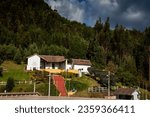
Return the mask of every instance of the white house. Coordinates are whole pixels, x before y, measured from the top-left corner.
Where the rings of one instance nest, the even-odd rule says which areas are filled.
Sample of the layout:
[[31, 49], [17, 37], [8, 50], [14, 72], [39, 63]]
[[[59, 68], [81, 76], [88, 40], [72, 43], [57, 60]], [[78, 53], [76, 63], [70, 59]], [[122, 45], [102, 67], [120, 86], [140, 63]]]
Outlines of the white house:
[[71, 62], [68, 62], [67, 58], [66, 60], [64, 56], [60, 56], [44, 55], [38, 55], [37, 54], [27, 57], [28, 61], [27, 59], [27, 70], [32, 70], [37, 69], [35, 70], [46, 69], [56, 69], [71, 70], [69, 69], [73, 70], [77, 70], [80, 72], [78, 73], [82, 73], [86, 74], [89, 73], [87, 69], [89, 67], [91, 67], [91, 63], [90, 60], [80, 59], [72, 59]]
[[87, 74], [89, 73], [87, 69], [88, 69], [89, 66], [90, 68], [92, 64], [91, 64], [90, 60], [80, 59], [72, 59], [72, 68], [76, 70], [80, 70], [82, 73]]
[[32, 70], [37, 69], [35, 70], [46, 69], [65, 69], [66, 67], [65, 61], [66, 61], [64, 57], [65, 56], [58, 56], [44, 55], [40, 55], [34, 54], [36, 55], [29, 56], [27, 62], [27, 70]]

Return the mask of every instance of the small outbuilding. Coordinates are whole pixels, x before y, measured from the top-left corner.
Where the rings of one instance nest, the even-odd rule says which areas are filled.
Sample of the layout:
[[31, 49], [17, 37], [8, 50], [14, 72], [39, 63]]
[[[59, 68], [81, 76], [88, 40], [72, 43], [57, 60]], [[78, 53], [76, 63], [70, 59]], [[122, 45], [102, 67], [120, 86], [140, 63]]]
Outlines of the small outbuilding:
[[91, 67], [92, 64], [91, 64], [90, 60], [82, 59], [72, 59], [72, 68], [76, 70], [80, 70], [82, 72], [80, 73], [88, 74], [89, 73], [87, 69], [90, 67]]
[[114, 92], [114, 94], [116, 97], [116, 99], [129, 100], [139, 100], [140, 98], [139, 91], [137, 89], [131, 88], [120, 88]]

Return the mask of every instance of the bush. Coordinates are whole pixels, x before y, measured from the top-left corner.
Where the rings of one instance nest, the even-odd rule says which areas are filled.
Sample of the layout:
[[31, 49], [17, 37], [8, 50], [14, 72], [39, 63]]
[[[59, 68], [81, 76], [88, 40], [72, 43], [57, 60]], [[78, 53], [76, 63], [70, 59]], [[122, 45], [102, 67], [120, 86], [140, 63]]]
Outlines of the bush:
[[76, 75], [72, 73], [62, 72], [61, 75], [65, 78], [74, 78]]
[[4, 92], [6, 87], [4, 86], [6, 85], [1, 85], [0, 88], [0, 92], [3, 93]]
[[0, 66], [3, 62], [3, 61], [0, 57]]
[[7, 80], [6, 89], [7, 92], [10, 92], [13, 88], [14, 86], [15, 88], [15, 83], [13, 78], [9, 77]]
[[89, 87], [87, 86], [89, 85], [79, 82], [80, 81], [69, 80], [71, 81], [66, 81], [66, 88], [69, 92], [69, 90], [74, 90], [74, 89], [78, 91], [81, 91]]
[[[48, 94], [48, 83], [41, 83], [37, 85], [36, 90], [36, 91], [45, 96], [49, 95]], [[59, 94], [59, 93], [56, 88], [52, 83], [51, 85], [51, 89], [50, 87], [51, 91], [50, 89], [50, 95], [53, 96], [58, 96]]]
[[[16, 85], [13, 89], [12, 92], [33, 92], [33, 86], [34, 88], [33, 84], [20, 84]], [[48, 95], [48, 83], [38, 83], [40, 84], [36, 84], [36, 92], [39, 92], [41, 95], [46, 96]], [[53, 84], [51, 84], [51, 96], [58, 96], [59, 94], [59, 93]]]
[[12, 90], [12, 92], [33, 92], [33, 85], [31, 84], [19, 84], [15, 86]]
[[4, 68], [0, 67], [0, 77], [3, 77], [3, 69]]

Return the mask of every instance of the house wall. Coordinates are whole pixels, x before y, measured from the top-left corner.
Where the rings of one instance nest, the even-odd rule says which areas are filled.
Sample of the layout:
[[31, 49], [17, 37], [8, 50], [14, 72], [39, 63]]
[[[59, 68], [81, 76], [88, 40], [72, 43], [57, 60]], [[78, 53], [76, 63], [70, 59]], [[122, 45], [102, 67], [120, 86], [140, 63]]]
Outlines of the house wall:
[[67, 64], [66, 67], [66, 71], [68, 69], [72, 69], [72, 65], [71, 64]]
[[133, 99], [134, 100], [139, 100], [138, 93], [137, 91], [136, 91], [132, 93]]
[[45, 69], [52, 69], [52, 64], [50, 63], [46, 63], [45, 61]]
[[64, 68], [65, 70], [72, 69], [72, 64], [68, 63], [68, 59], [66, 59], [65, 62]]
[[62, 63], [60, 63], [60, 69], [66, 69], [66, 63], [64, 62]]
[[[45, 69], [59, 69], [65, 69], [65, 63], [47, 63], [45, 65]], [[53, 65], [51, 64], [54, 64], [54, 68], [53, 67]]]
[[59, 69], [59, 63], [54, 63], [55, 67], [54, 69]]
[[27, 61], [27, 70], [31, 70], [35, 69], [39, 70], [40, 68], [40, 57], [36, 55], [32, 55], [34, 56], [29, 57]]
[[73, 69], [77, 70], [81, 69], [81, 72], [86, 74], [89, 73], [87, 69], [88, 67], [92, 67], [91, 66], [81, 65], [75, 65], [74, 64]]

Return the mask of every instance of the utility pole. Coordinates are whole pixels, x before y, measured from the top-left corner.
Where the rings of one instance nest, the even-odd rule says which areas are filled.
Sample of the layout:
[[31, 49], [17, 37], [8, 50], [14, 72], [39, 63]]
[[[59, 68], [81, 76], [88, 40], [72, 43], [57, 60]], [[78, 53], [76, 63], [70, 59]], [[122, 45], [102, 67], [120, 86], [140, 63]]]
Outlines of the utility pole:
[[50, 97], [50, 90], [51, 78], [52, 74], [51, 76], [50, 72], [48, 76], [49, 80], [49, 84], [48, 93], [48, 97]]
[[35, 94], [36, 88], [36, 79], [34, 79], [34, 87], [33, 91]]
[[145, 83], [145, 89], [146, 87], [145, 92], [145, 98], [147, 101], [147, 83]]
[[110, 97], [110, 71], [108, 71], [108, 97]]

